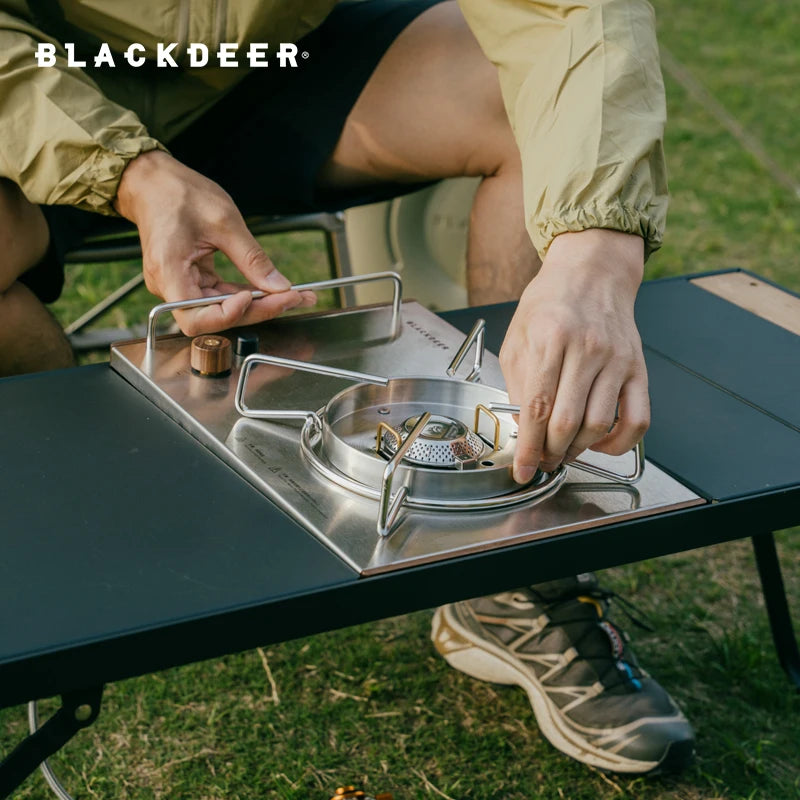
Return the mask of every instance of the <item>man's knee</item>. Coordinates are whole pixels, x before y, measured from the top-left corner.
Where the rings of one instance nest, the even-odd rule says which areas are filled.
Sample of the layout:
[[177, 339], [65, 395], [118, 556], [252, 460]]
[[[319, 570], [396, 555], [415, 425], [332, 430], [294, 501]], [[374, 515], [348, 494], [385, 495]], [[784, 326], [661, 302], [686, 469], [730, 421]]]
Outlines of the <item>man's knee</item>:
[[511, 127], [504, 109], [500, 114], [487, 114], [484, 124], [480, 129], [472, 147], [468, 153], [468, 160], [465, 174], [486, 177], [492, 177], [502, 174], [520, 175], [519, 183], [521, 192], [521, 157]]
[[46, 221], [39, 207], [29, 202], [17, 185], [6, 179], [0, 178], [0, 292], [7, 291], [23, 273], [39, 262], [45, 255], [50, 240]]
[[16, 281], [6, 291], [0, 292], [0, 377], [72, 366], [75, 362], [70, 345], [57, 321], [28, 288]]
[[321, 176], [322, 182], [332, 184], [363, 179], [404, 181], [444, 178], [464, 175], [489, 176], [511, 167], [518, 168], [519, 155], [505, 110], [496, 69], [482, 52], [455, 2], [445, 2], [428, 9], [404, 30], [384, 55], [348, 117], [340, 139]]
[[440, 39], [439, 46], [446, 56], [436, 60], [440, 67], [447, 75], [443, 90], [450, 98], [452, 104], [441, 116], [438, 110], [440, 98], [433, 96], [427, 113], [439, 122], [443, 140], [458, 160], [456, 175], [489, 177], [504, 171], [521, 169], [520, 156], [503, 100], [497, 69], [484, 54], [455, 2], [445, 2], [431, 10], [440, 18], [431, 22], [432, 34]]

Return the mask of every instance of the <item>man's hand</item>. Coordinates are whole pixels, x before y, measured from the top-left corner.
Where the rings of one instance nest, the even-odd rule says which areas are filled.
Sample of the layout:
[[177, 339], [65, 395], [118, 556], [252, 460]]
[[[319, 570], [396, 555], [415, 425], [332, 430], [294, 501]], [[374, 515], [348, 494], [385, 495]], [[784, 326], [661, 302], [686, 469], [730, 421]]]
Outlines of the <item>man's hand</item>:
[[[172, 301], [235, 293], [233, 297], [220, 304], [174, 313], [181, 330], [190, 336], [270, 319], [291, 308], [316, 302], [314, 293], [289, 291], [290, 283], [275, 267], [248, 230], [241, 215], [228, 194], [218, 185], [161, 151], [152, 151], [136, 157], [124, 170], [115, 205], [119, 213], [137, 225], [142, 243], [144, 280], [150, 291], [168, 301]], [[224, 282], [214, 270], [214, 253], [217, 249], [226, 254], [249, 283], [245, 284]], [[263, 298], [252, 300], [251, 287], [271, 293]]]
[[531, 479], [537, 467], [550, 472], [588, 448], [619, 456], [637, 443], [649, 426], [649, 403], [645, 362], [633, 314], [634, 300], [643, 275], [643, 242], [639, 237], [608, 230], [595, 229], [559, 235], [551, 245], [541, 269], [523, 293], [499, 356], [511, 402], [521, 406], [513, 476], [521, 484]]

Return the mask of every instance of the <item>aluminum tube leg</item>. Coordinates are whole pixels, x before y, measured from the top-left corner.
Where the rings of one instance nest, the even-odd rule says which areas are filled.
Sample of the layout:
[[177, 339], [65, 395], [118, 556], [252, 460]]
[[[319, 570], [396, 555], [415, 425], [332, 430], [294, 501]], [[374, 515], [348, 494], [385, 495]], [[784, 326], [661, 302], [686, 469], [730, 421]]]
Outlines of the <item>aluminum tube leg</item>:
[[0, 764], [0, 798], [6, 798], [44, 761], [70, 740], [77, 732], [93, 723], [99, 714], [103, 689], [102, 685], [93, 689], [76, 691], [62, 695], [62, 706], [43, 726], [20, 743]]
[[792, 623], [773, 533], [769, 532], [752, 536], [753, 546], [767, 612], [779, 662], [798, 691], [800, 691], [800, 652]]

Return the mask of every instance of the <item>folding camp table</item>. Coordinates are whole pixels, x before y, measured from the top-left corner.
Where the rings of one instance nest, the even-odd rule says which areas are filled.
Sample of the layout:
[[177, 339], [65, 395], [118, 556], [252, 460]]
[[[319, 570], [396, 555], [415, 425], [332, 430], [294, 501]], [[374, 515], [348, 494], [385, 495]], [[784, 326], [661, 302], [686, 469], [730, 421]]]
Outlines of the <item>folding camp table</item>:
[[[363, 578], [104, 364], [0, 380], [2, 495], [0, 595], [0, 708], [60, 694], [63, 708], [0, 764], [0, 797], [9, 793], [42, 760], [97, 717], [105, 683], [199, 660], [509, 588], [751, 536], [778, 654], [790, 678], [800, 687], [800, 663], [771, 531], [800, 524], [800, 299], [745, 271], [651, 281], [641, 288], [636, 309], [651, 381], [652, 425], [645, 440], [648, 459], [706, 500], [691, 508], [629, 520]], [[488, 320], [488, 348], [496, 353], [515, 306], [502, 305], [444, 313], [444, 317], [465, 331], [479, 315]]]

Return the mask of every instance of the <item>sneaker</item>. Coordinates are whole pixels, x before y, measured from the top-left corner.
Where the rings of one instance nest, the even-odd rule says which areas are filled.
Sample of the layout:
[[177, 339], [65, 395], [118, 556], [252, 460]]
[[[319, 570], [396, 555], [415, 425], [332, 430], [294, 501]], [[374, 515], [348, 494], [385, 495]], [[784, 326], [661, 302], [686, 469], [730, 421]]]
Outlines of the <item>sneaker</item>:
[[432, 637], [435, 647], [452, 667], [482, 681], [520, 686], [526, 690], [542, 734], [559, 750], [583, 763], [605, 770], [622, 773], [677, 772], [686, 767], [693, 757], [694, 738], [691, 726], [666, 691], [639, 666], [628, 645], [628, 636], [606, 616], [610, 599], [618, 596], [599, 587], [595, 575], [588, 574], [440, 607], [433, 618]]

